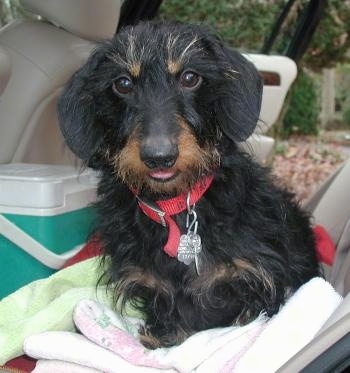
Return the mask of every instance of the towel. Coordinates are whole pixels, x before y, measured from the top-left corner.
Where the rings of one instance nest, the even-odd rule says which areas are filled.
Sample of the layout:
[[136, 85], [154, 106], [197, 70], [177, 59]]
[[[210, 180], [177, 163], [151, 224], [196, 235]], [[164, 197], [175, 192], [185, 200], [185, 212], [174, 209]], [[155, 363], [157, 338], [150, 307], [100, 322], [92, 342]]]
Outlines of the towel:
[[66, 372], [73, 373], [98, 373], [102, 372], [93, 368], [63, 361], [53, 360], [41, 360], [36, 363], [36, 366], [33, 372], [40, 373], [62, 373]]
[[320, 278], [314, 278], [300, 288], [288, 301], [278, 314], [269, 321], [268, 326], [262, 333], [252, 347], [238, 363], [235, 372], [239, 373], [248, 372], [254, 372], [265, 373], [274, 372], [286, 362], [303, 347], [310, 342], [341, 302], [342, 298], [329, 283]]
[[97, 288], [96, 284], [102, 275], [100, 263], [96, 257], [76, 264], [57, 272], [48, 278], [32, 282], [0, 301], [0, 366], [9, 360], [23, 354], [23, 342], [26, 337], [36, 333], [52, 330], [60, 330], [71, 331], [75, 328], [72, 317], [74, 308], [80, 299], [94, 299], [107, 304], [112, 305], [112, 297], [102, 280]]
[[[174, 368], [178, 371], [183, 372], [191, 371], [199, 365], [209, 356], [229, 343], [231, 348], [231, 356], [235, 355], [239, 356], [261, 331], [265, 324], [266, 318], [262, 315], [255, 321], [243, 327], [237, 327], [217, 328], [199, 332], [189, 338], [180, 346], [169, 348], [162, 348], [155, 350], [148, 350], [137, 340], [139, 327], [144, 321], [129, 317], [124, 318], [110, 310], [108, 307], [100, 305], [93, 301], [81, 301], [77, 306], [74, 313], [74, 320], [75, 324], [82, 334], [93, 342], [117, 354], [124, 359], [134, 365], [146, 366], [161, 369], [170, 369]], [[194, 354], [188, 354], [188, 351], [197, 352]], [[198, 346], [202, 347], [198, 350]]]
[[[154, 372], [154, 368], [140, 367], [136, 367], [110, 351], [93, 343], [83, 336], [79, 334], [71, 332], [52, 331], [35, 335], [26, 339], [24, 345], [24, 349], [26, 353], [38, 359], [54, 360], [58, 360], [94, 369], [100, 372], [108, 372], [115, 373], [126, 372], [130, 373], [143, 372]], [[35, 368], [33, 372], [49, 372], [41, 369], [46, 368], [45, 360], [41, 360], [41, 363]]]
[[225, 364], [225, 360], [221, 360], [221, 356], [216, 357], [215, 353], [219, 351], [229, 343], [230, 351], [224, 359], [231, 359], [233, 355], [241, 354], [252, 341], [252, 335], [256, 334], [261, 326], [255, 322], [245, 327], [235, 328], [236, 332], [230, 328], [219, 328], [197, 333], [188, 339], [181, 345], [176, 347], [153, 350], [148, 350], [143, 347], [135, 348], [136, 342], [131, 345], [125, 344], [125, 338], [120, 341], [114, 346], [118, 348], [114, 351], [94, 343], [83, 335], [69, 332], [51, 332], [43, 333], [29, 337], [25, 340], [24, 349], [27, 354], [41, 361], [40, 365], [33, 372], [45, 372], [46, 366], [45, 362], [52, 360], [59, 360], [96, 369], [102, 372], [118, 373], [123, 372], [187, 372], [193, 371], [206, 373], [210, 371], [219, 372], [221, 366]]
[[118, 313], [113, 312], [108, 306], [91, 299], [79, 301], [74, 311], [74, 323], [82, 334], [67, 332], [49, 332], [31, 336], [25, 339], [24, 350], [28, 355], [41, 360], [34, 372], [41, 373], [47, 364], [54, 364], [50, 361], [59, 361], [80, 366], [82, 373], [85, 366], [101, 372], [118, 372], [122, 371], [135, 372], [190, 372], [203, 373], [207, 372], [270, 373], [274, 372], [312, 339], [342, 300], [329, 283], [320, 278], [314, 278], [298, 290], [272, 319], [268, 320], [262, 315], [246, 326], [209, 329], [195, 334], [178, 346], [149, 350], [142, 346], [137, 338], [137, 331], [143, 320], [136, 317], [123, 317]]

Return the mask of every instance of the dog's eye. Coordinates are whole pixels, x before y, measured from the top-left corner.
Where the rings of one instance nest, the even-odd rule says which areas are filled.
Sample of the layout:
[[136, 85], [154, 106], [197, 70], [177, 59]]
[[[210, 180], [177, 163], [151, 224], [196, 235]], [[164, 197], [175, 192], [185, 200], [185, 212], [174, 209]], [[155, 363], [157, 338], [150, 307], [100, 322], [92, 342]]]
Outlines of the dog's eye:
[[124, 76], [117, 78], [113, 83], [112, 88], [115, 93], [121, 95], [125, 95], [130, 93], [133, 89], [133, 84], [132, 80], [125, 76]]
[[197, 72], [191, 71], [184, 71], [181, 76], [180, 79], [180, 83], [182, 87], [189, 89], [194, 89], [198, 87], [201, 84], [202, 80], [201, 76], [196, 73]]

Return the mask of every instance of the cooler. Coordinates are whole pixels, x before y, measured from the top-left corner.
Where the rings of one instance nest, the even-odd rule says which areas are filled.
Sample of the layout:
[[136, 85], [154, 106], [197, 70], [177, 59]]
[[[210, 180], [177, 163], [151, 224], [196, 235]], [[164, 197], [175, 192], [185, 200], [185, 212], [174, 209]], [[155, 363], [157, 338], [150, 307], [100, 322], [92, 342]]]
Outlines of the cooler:
[[90, 205], [95, 199], [96, 194], [97, 176], [90, 170], [81, 171], [69, 166], [40, 165], [28, 164], [7, 164], [0, 166], [0, 299], [31, 281], [46, 277], [58, 269], [84, 245], [93, 227], [94, 213], [93, 209]]

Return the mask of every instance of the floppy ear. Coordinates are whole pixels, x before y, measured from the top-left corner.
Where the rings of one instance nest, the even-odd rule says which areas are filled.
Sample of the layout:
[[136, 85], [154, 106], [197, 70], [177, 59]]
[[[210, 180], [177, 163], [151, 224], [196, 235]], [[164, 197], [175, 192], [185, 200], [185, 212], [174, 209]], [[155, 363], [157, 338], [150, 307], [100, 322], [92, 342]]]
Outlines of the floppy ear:
[[220, 54], [220, 60], [223, 59], [223, 65], [225, 70], [226, 80], [225, 87], [216, 103], [216, 117], [219, 125], [225, 135], [233, 141], [244, 141], [253, 133], [260, 115], [263, 82], [261, 77], [254, 65], [238, 52], [228, 48], [219, 42]]
[[57, 108], [60, 128], [67, 144], [72, 151], [80, 158], [84, 161], [88, 161], [96, 152], [103, 139], [103, 133], [102, 128], [95, 123], [95, 105], [93, 93], [89, 87], [89, 82], [93, 72], [105, 55], [101, 46], [91, 56], [85, 65], [73, 75], [64, 90], [58, 101]]

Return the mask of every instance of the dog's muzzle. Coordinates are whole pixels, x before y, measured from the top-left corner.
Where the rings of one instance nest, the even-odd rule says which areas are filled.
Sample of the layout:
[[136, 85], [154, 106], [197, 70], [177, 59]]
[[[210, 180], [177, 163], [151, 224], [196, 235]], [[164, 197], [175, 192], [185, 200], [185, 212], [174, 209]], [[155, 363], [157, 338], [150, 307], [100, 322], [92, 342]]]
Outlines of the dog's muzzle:
[[169, 138], [161, 136], [152, 136], [144, 140], [141, 145], [140, 154], [141, 159], [148, 168], [152, 170], [163, 169], [169, 169], [174, 166], [179, 155], [179, 152], [177, 144], [173, 143]]

